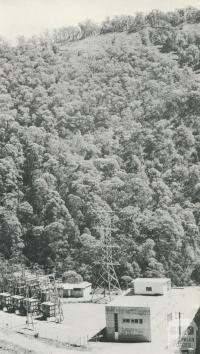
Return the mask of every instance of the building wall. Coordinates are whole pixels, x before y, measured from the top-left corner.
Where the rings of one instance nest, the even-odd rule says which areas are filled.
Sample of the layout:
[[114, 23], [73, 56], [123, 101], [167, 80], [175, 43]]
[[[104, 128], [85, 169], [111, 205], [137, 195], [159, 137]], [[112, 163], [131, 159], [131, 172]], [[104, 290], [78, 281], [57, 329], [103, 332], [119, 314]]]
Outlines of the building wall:
[[85, 288], [66, 289], [63, 289], [63, 297], [77, 297], [75, 298], [82, 297], [87, 297], [91, 292], [91, 286], [89, 286]]
[[163, 283], [163, 294], [164, 294], [168, 293], [171, 289], [171, 280], [169, 280], [165, 283]]
[[83, 290], [85, 290], [80, 288], [76, 288], [72, 290], [72, 297], [77, 297], [75, 298], [83, 297]]
[[144, 294], [148, 295], [157, 294], [166, 294], [171, 288], [170, 280], [169, 283], [157, 282], [153, 282], [152, 280], [148, 282], [144, 282], [136, 281], [134, 283], [134, 288], [135, 294]]
[[79, 288], [81, 289], [77, 288], [73, 289], [72, 294], [73, 297], [86, 297], [90, 294], [91, 290], [91, 286], [89, 286], [85, 288]]
[[[106, 327], [107, 339], [111, 341], [116, 341], [114, 340], [129, 342], [147, 342], [151, 341], [151, 329], [150, 312], [150, 308], [138, 307], [137, 308], [131, 307], [122, 307], [106, 306]], [[142, 324], [133, 322], [131, 322], [137, 320], [135, 319], [142, 320]], [[124, 322], [124, 320], [130, 320], [129, 323]], [[117, 325], [116, 322], [116, 315], [117, 317]], [[115, 331], [118, 330], [118, 332]]]
[[72, 289], [63, 289], [63, 297], [65, 298], [73, 296], [72, 295]]
[[83, 290], [83, 295], [84, 297], [88, 297], [91, 293], [92, 289], [91, 286], [89, 286], [84, 289]]

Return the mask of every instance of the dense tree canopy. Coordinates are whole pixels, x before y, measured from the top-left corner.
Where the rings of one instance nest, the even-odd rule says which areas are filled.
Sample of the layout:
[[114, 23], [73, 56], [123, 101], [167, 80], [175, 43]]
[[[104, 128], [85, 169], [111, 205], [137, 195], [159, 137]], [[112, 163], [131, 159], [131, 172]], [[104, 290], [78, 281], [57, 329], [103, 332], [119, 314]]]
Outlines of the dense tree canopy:
[[191, 280], [199, 282], [200, 227], [200, 86], [196, 72], [200, 59], [199, 50], [200, 42], [198, 33], [190, 30], [188, 26], [197, 26], [200, 21], [200, 11], [191, 8], [184, 12], [178, 11], [165, 14], [155, 10], [148, 15], [138, 14], [134, 17], [129, 16], [105, 20], [100, 27], [89, 21], [82, 22], [79, 28], [63, 28], [41, 37], [28, 40], [21, 39], [14, 48], [1, 40], [0, 45], [0, 251], [1, 259], [12, 260], [15, 254], [22, 255], [26, 265], [37, 264], [46, 271], [56, 270], [59, 275], [74, 270], [86, 280], [94, 279], [94, 262], [98, 259], [101, 233], [99, 228], [112, 214], [113, 238], [115, 256], [119, 262], [117, 272], [123, 284], [127, 285], [134, 276], [170, 276], [174, 284], [189, 284]]

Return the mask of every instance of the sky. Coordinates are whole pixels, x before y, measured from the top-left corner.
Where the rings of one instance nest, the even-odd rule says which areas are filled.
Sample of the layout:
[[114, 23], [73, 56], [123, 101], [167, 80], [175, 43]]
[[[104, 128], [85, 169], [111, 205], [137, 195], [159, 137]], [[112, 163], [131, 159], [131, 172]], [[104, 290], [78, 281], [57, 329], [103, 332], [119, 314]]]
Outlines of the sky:
[[88, 18], [98, 23], [105, 19], [106, 16], [113, 17], [117, 15], [133, 15], [138, 11], [148, 12], [152, 9], [158, 8], [165, 11], [188, 6], [193, 6], [200, 9], [200, 0], [0, 0], [0, 35], [12, 40], [17, 36], [22, 35], [29, 36], [41, 33], [47, 29], [71, 25], [76, 25], [80, 22]]

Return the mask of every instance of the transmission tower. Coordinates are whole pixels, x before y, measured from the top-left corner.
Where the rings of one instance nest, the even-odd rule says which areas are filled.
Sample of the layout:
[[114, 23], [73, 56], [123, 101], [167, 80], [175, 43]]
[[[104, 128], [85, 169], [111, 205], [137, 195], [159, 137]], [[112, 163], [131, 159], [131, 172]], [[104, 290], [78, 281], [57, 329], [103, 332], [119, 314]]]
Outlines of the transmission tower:
[[[92, 302], [107, 302], [111, 301], [113, 294], [117, 294], [121, 292], [120, 285], [116, 274], [115, 267], [118, 263], [113, 261], [113, 248], [117, 248], [112, 243], [112, 237], [111, 230], [112, 232], [111, 223], [111, 218], [109, 218], [105, 226], [100, 226], [100, 248], [99, 253], [101, 258], [99, 262], [95, 262], [99, 267], [99, 271], [92, 298]], [[100, 223], [103, 224], [103, 222]], [[104, 223], [105, 225], [105, 220]]]

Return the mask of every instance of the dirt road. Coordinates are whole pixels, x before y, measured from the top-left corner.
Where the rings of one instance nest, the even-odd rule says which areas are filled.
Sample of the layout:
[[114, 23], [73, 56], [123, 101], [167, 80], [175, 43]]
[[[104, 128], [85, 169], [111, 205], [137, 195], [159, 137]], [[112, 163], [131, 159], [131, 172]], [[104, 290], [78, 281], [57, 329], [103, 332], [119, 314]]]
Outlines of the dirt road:
[[[52, 345], [45, 342], [45, 343], [33, 337], [30, 337], [19, 334], [11, 330], [2, 330], [0, 333], [0, 353], [3, 354], [70, 354], [68, 353], [76, 354], [80, 354], [80, 350], [77, 350], [73, 348], [72, 349], [65, 347], [67, 348], [59, 348], [56, 344]], [[89, 353], [90, 352], [84, 351], [85, 354]]]

